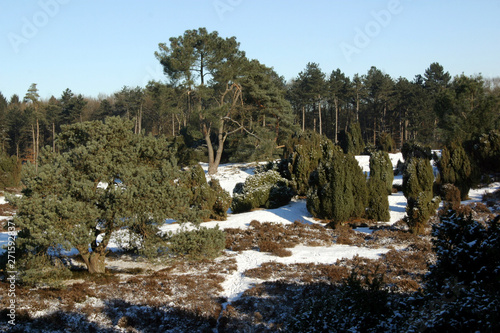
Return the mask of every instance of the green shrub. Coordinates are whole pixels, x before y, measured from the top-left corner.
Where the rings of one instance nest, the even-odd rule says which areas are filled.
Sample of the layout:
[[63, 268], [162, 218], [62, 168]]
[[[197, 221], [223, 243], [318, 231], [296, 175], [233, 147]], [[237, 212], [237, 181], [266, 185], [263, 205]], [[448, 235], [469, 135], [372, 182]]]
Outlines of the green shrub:
[[184, 176], [180, 182], [182, 186], [190, 190], [190, 196], [189, 201], [191, 207], [195, 207], [199, 212], [199, 218], [204, 221], [211, 219], [218, 220], [225, 220], [227, 217], [227, 211], [231, 204], [231, 197], [229, 193], [221, 188], [218, 180], [214, 179], [207, 183], [204, 171], [200, 165], [197, 165], [190, 167], [185, 171]]
[[31, 286], [46, 286], [58, 288], [62, 286], [65, 279], [71, 278], [71, 272], [67, 266], [57, 257], [52, 257], [52, 258], [45, 254], [36, 255], [31, 253], [26, 253], [23, 255], [18, 257], [16, 261], [16, 269], [19, 273], [18, 282], [24, 285]]
[[381, 151], [376, 151], [371, 154], [369, 163], [370, 171], [370, 178], [377, 178], [383, 181], [388, 194], [392, 194], [392, 189], [394, 177], [394, 173], [391, 161], [387, 152]]
[[348, 154], [344, 154], [340, 147], [326, 143], [322, 145], [323, 156], [317, 170], [311, 178], [311, 188], [307, 197], [307, 209], [314, 216], [319, 218], [330, 219], [337, 223], [345, 221], [352, 217], [359, 217], [364, 215], [367, 202], [367, 194], [366, 178], [353, 155]]
[[403, 175], [403, 192], [407, 200], [407, 224], [412, 232], [418, 234], [423, 233], [426, 224], [430, 217], [434, 213], [438, 206], [440, 201], [438, 197], [433, 197], [433, 187], [434, 177], [431, 165], [427, 158], [418, 158], [414, 157], [409, 160]]
[[410, 159], [414, 157], [421, 158], [425, 158], [429, 160], [431, 160], [432, 156], [432, 152], [430, 147], [421, 144], [417, 142], [405, 142], [402, 147], [402, 150], [401, 150], [405, 163], [408, 163]]
[[489, 133], [480, 135], [476, 140], [472, 142], [470, 150], [473, 156], [473, 160], [477, 161], [478, 168], [482, 170], [482, 173], [496, 173], [500, 172], [500, 130], [494, 130]]
[[21, 163], [17, 160], [16, 156], [8, 156], [6, 153], [2, 152], [0, 154], [0, 189], [3, 189], [7, 187], [15, 187], [19, 186], [21, 177]]
[[390, 153], [395, 151], [396, 149], [396, 144], [394, 140], [390, 134], [385, 132], [384, 132], [379, 135], [378, 140], [378, 145], [379, 149], [385, 152], [389, 152]]
[[473, 172], [470, 160], [463, 147], [460, 143], [453, 142], [443, 149], [441, 157], [437, 164], [439, 172], [439, 182], [445, 184], [449, 183], [455, 185], [460, 190], [461, 200], [467, 200], [468, 194], [473, 182], [472, 179]]
[[444, 202], [445, 202], [444, 209], [449, 209], [454, 210], [458, 209], [461, 203], [461, 200], [460, 191], [457, 187], [452, 184], [445, 184], [440, 187], [441, 197]]
[[266, 172], [253, 175], [248, 177], [244, 183], [238, 183], [233, 191], [233, 199], [231, 208], [234, 213], [239, 213], [249, 211], [255, 208], [276, 208], [286, 204], [290, 201], [293, 195], [293, 191], [289, 187], [289, 181], [281, 176], [278, 172], [271, 170]]
[[390, 221], [390, 216], [388, 196], [385, 189], [385, 183], [381, 179], [374, 177], [375, 178], [370, 177], [368, 181], [368, 198], [367, 218], [372, 219], [378, 221]]
[[306, 133], [292, 138], [293, 147], [292, 151], [288, 148], [289, 153], [287, 158], [282, 160], [283, 167], [279, 167], [278, 169], [283, 177], [291, 180], [291, 186], [297, 195], [304, 196], [306, 195], [309, 188], [309, 179], [311, 174], [317, 167], [321, 158], [321, 150], [320, 148], [322, 140], [318, 134], [314, 133]]
[[345, 153], [349, 153], [355, 155], [359, 155], [363, 152], [365, 148], [365, 144], [363, 140], [362, 135], [361, 128], [359, 122], [351, 122], [348, 126], [347, 131], [341, 132], [339, 143]]
[[188, 231], [183, 229], [170, 236], [169, 241], [169, 249], [173, 254], [189, 258], [190, 259], [197, 260], [206, 258], [211, 259], [217, 257], [225, 247], [226, 241], [226, 237], [224, 232], [217, 226], [214, 228], [199, 227], [193, 230]]

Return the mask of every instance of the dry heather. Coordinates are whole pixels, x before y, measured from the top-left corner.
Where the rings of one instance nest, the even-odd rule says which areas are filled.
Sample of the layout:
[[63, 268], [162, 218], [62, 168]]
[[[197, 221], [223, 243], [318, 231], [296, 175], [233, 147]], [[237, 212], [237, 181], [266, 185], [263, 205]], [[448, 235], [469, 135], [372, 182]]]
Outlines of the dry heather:
[[[74, 272], [74, 279], [63, 289], [17, 287], [17, 332], [43, 327], [48, 331], [61, 332], [74, 331], [76, 326], [79, 331], [112, 332], [120, 331], [163, 332], [231, 332], [250, 331], [269, 332], [283, 330], [287, 320], [303, 307], [304, 301], [314, 305], [315, 298], [325, 300], [325, 295], [344, 297], [345, 287], [354, 281], [367, 290], [381, 290], [390, 292], [385, 295], [394, 301], [420, 289], [429, 264], [435, 261], [430, 235], [414, 236], [399, 224], [390, 227], [378, 229], [369, 234], [357, 232], [348, 227], [342, 227], [334, 230], [318, 225], [310, 225], [299, 223], [284, 225], [253, 221], [248, 229], [227, 229], [226, 246], [231, 251], [258, 250], [281, 255], [298, 244], [325, 246], [335, 243], [369, 247], [385, 247], [391, 250], [376, 260], [360, 258], [338, 260], [335, 264], [286, 264], [270, 262], [244, 272], [245, 276], [265, 281], [247, 290], [235, 301], [228, 305], [227, 299], [221, 297], [222, 283], [238, 269], [233, 253], [225, 254], [214, 260], [196, 261], [174, 260], [152, 270], [150, 266], [135, 267], [115, 264], [115, 269], [101, 276], [91, 276], [83, 272]], [[462, 208], [482, 217], [492, 212], [477, 204]], [[0, 308], [6, 309], [8, 298], [1, 297]], [[108, 266], [124, 257], [109, 257]], [[0, 314], [4, 319], [7, 312], [3, 310]], [[4, 282], [0, 288], [9, 288]]]
[[263, 252], [268, 252], [277, 256], [290, 256], [291, 252], [285, 249], [294, 247], [299, 244], [303, 244], [309, 246], [328, 246], [332, 244], [332, 232], [317, 224], [306, 224], [296, 221], [292, 224], [286, 225], [268, 222], [262, 223], [254, 220], [250, 224], [247, 230], [232, 228], [225, 229], [226, 235], [226, 248], [233, 251], [256, 250]]

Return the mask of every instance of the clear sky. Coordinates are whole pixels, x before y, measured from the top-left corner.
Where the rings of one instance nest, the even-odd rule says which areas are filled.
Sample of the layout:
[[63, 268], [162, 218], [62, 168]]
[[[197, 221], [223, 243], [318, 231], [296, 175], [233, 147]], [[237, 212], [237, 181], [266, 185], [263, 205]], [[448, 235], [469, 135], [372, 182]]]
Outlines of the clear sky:
[[405, 77], [412, 80], [416, 74], [423, 74], [432, 62], [438, 62], [454, 76], [463, 73], [467, 75], [481, 74], [487, 78], [500, 76], [500, 1], [496, 0], [432, 0], [324, 0], [320, 1], [278, 0], [85, 0], [0, 0], [0, 91], [7, 99], [14, 94], [24, 96], [31, 83], [37, 83], [41, 98], [58, 97], [69, 87], [75, 94], [96, 97], [100, 94], [111, 94], [126, 86], [145, 86], [149, 80], [166, 80], [154, 55], [159, 43], [168, 41], [169, 37], [182, 35], [185, 30], [205, 27], [210, 31], [217, 30], [222, 37], [236, 36], [247, 56], [273, 68], [288, 80], [297, 76], [309, 62], [316, 62], [327, 75], [338, 68], [351, 78], [355, 74], [365, 75], [371, 66], [375, 66], [394, 78]]

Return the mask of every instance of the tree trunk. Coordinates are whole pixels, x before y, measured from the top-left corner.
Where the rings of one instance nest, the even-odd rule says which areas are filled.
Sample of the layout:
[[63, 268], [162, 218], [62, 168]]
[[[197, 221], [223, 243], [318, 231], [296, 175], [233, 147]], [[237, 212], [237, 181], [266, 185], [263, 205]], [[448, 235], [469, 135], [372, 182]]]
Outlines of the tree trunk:
[[53, 139], [52, 145], [53, 151], [55, 154], [55, 124], [53, 121], [52, 128], [52, 141]]
[[338, 99], [336, 96], [334, 100], [335, 108], [335, 141], [333, 142], [337, 143], [338, 141], [338, 107]]
[[37, 127], [36, 132], [36, 170], [38, 166], [39, 146], [40, 145], [39, 142], [40, 131], [39, 128], [39, 121], [37, 117], [36, 122]]
[[208, 165], [209, 163], [208, 170], [208, 174], [211, 175], [216, 173], [217, 171], [218, 165], [215, 164], [215, 159], [213, 146], [210, 137], [210, 132], [207, 128], [205, 124], [202, 127], [203, 132], [205, 140], [207, 145], [208, 155]]
[[302, 132], [305, 132], [305, 108], [303, 105], [302, 110]]
[[100, 274], [105, 273], [105, 255], [102, 254], [98, 252], [90, 252], [92, 253], [81, 254], [81, 256], [90, 274]]
[[321, 137], [322, 134], [322, 121], [321, 104], [321, 100], [318, 104], [318, 108], [319, 124], [319, 133]]
[[32, 156], [33, 162], [35, 166], [35, 171], [37, 174], [37, 170], [36, 153], [36, 142], [35, 129], [33, 123], [32, 125], [32, 147], [33, 145], [32, 152]]

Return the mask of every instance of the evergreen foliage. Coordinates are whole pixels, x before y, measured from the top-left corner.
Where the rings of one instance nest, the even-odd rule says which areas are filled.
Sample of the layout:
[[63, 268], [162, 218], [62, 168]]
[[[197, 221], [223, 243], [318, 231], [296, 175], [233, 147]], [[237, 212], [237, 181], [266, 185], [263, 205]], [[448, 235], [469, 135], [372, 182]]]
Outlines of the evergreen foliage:
[[346, 153], [350, 153], [354, 155], [359, 155], [365, 150], [365, 145], [362, 134], [361, 129], [359, 122], [350, 122], [347, 131], [342, 132], [340, 138], [340, 144], [345, 154]]
[[311, 188], [307, 196], [307, 209], [314, 216], [319, 218], [330, 219], [337, 223], [345, 221], [352, 217], [360, 217], [364, 215], [368, 195], [366, 182], [366, 178], [353, 155], [348, 154], [344, 154], [341, 148], [325, 141], [321, 146], [323, 154], [317, 170], [311, 178]]
[[442, 217], [441, 222], [433, 227], [433, 242], [437, 257], [436, 263], [430, 267], [430, 272], [426, 277], [426, 305], [422, 314], [436, 331], [481, 331], [488, 332], [499, 331], [500, 290], [499, 286], [500, 254], [500, 231], [499, 224], [500, 216], [486, 223], [475, 221], [470, 217], [462, 216], [453, 212]]
[[405, 162], [409, 161], [410, 159], [414, 157], [421, 158], [425, 158], [429, 160], [432, 158], [432, 152], [430, 147], [417, 142], [405, 142], [402, 147], [401, 151]]
[[182, 178], [180, 182], [181, 186], [187, 189], [190, 189], [189, 202], [190, 207], [197, 210], [201, 220], [206, 221], [211, 219], [218, 220], [225, 220], [227, 217], [227, 211], [231, 204], [231, 197], [229, 193], [221, 188], [218, 180], [211, 180], [207, 183], [205, 173], [200, 165], [196, 165], [191, 167], [190, 167], [182, 174]]
[[372, 219], [378, 221], [384, 221], [386, 222], [390, 220], [390, 216], [389, 205], [388, 197], [384, 187], [385, 183], [379, 178], [374, 178], [370, 177], [368, 181], [368, 199], [367, 218]]
[[255, 208], [263, 207], [264, 208], [276, 208], [287, 204], [291, 199], [293, 195], [293, 191], [289, 187], [289, 181], [281, 176], [278, 172], [271, 170], [266, 172], [253, 175], [248, 177], [244, 183], [238, 183], [233, 190], [233, 199], [231, 208], [234, 213], [239, 213], [249, 211]]
[[59, 249], [77, 249], [90, 273], [104, 273], [106, 249], [113, 232], [124, 229], [136, 234], [143, 246], [158, 248], [164, 245], [158, 234], [158, 226], [167, 218], [175, 218], [179, 220], [196, 220], [199, 214], [197, 210], [189, 207], [189, 191], [174, 181], [180, 177], [180, 170], [176, 167], [172, 151], [166, 149], [167, 143], [160, 139], [135, 135], [131, 132], [132, 122], [115, 118], [108, 118], [105, 123], [98, 121], [80, 123], [62, 128], [62, 132], [58, 137], [59, 154], [46, 149], [42, 152], [38, 172], [29, 164], [23, 179], [23, 198], [11, 198], [19, 209], [14, 221], [21, 228], [16, 244], [19, 248], [15, 254], [19, 254], [18, 262], [22, 263], [24, 257], [29, 259], [30, 255], [45, 255]]
[[481, 135], [476, 139], [471, 142], [471, 146], [468, 150], [473, 157], [473, 159], [476, 163], [477, 167], [483, 174], [492, 173], [500, 173], [500, 130], [493, 130], [488, 133], [485, 133]]
[[378, 145], [379, 149], [386, 152], [391, 153], [395, 152], [396, 148], [396, 144], [390, 133], [389, 133], [384, 132], [379, 135], [378, 140]]
[[15, 156], [9, 156], [4, 152], [0, 152], [0, 189], [3, 189], [7, 187], [15, 187], [19, 186], [20, 182], [21, 174], [21, 164]]
[[388, 197], [392, 192], [393, 172], [391, 162], [387, 152], [377, 151], [370, 155], [370, 177], [368, 181], [368, 202], [367, 217], [379, 221], [389, 221], [390, 217]]
[[392, 188], [394, 177], [394, 173], [392, 163], [389, 156], [387, 152], [383, 151], [374, 151], [370, 156], [369, 166], [370, 170], [370, 178], [377, 178], [383, 181], [388, 194], [392, 194]]
[[293, 145], [293, 151], [289, 154], [288, 158], [281, 162], [285, 164], [284, 177], [291, 180], [291, 185], [296, 194], [300, 196], [305, 196], [309, 188], [309, 181], [311, 173], [317, 168], [322, 155], [320, 146], [322, 141], [321, 137], [315, 133], [306, 133], [293, 136], [290, 144]]
[[444, 184], [454, 184], [460, 191], [461, 200], [465, 200], [468, 198], [468, 194], [473, 182], [472, 178], [473, 172], [472, 165], [468, 156], [465, 150], [461, 144], [457, 142], [452, 142], [442, 150], [442, 154], [437, 164], [439, 172], [439, 181]]
[[168, 242], [168, 247], [170, 252], [176, 255], [182, 256], [193, 260], [212, 259], [220, 255], [221, 251], [225, 248], [226, 242], [226, 237], [224, 231], [220, 230], [217, 224], [216, 228], [197, 227], [196, 229], [190, 230], [182, 229], [169, 237]]
[[434, 177], [431, 165], [427, 158], [412, 157], [407, 164], [403, 176], [403, 190], [404, 194], [407, 199], [407, 205], [406, 209], [407, 215], [407, 223], [410, 229], [413, 233], [420, 234], [424, 231], [426, 224], [430, 217], [435, 211], [439, 204], [439, 197], [433, 197], [433, 187]]

